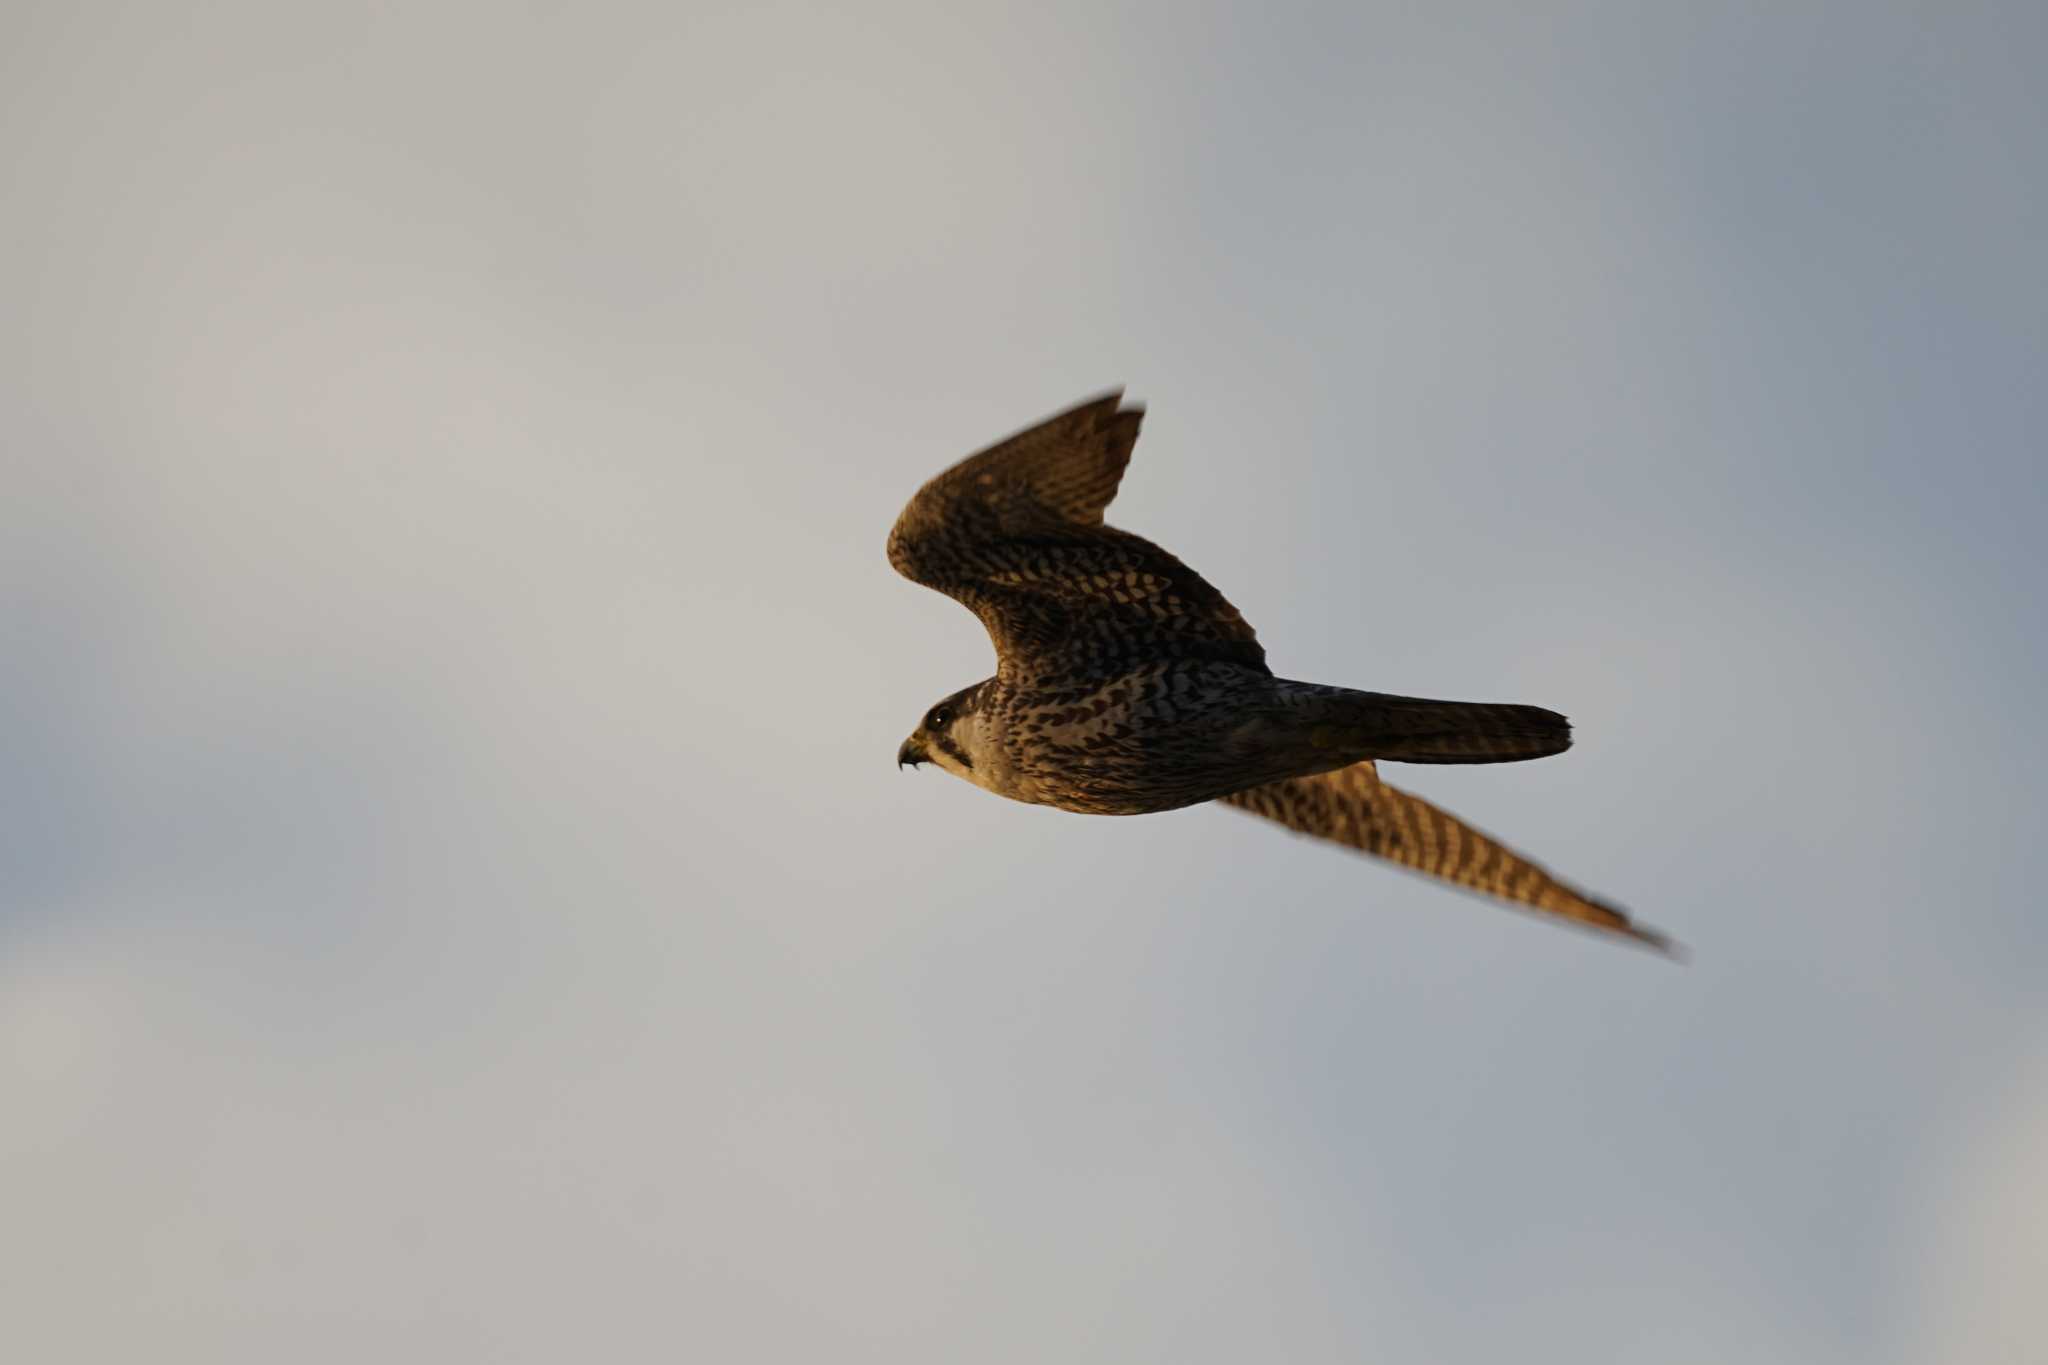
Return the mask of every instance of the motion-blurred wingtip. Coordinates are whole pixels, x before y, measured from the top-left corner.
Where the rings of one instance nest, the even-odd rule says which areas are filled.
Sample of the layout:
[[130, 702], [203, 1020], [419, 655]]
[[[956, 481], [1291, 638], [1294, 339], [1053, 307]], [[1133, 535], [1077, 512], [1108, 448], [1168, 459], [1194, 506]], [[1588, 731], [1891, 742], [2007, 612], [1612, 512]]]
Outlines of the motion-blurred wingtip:
[[1684, 965], [1690, 961], [1690, 951], [1683, 945], [1662, 932], [1637, 925], [1631, 924], [1622, 929], [1624, 934], [1638, 943], [1677, 964]]

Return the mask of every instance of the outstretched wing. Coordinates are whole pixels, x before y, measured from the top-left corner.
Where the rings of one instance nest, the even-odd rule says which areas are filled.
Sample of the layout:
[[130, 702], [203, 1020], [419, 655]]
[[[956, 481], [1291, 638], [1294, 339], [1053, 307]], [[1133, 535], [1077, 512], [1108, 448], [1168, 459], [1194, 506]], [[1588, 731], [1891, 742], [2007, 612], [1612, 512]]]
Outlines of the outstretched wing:
[[1379, 781], [1372, 761], [1322, 774], [1261, 785], [1221, 798], [1227, 803], [1278, 822], [1299, 833], [1330, 840], [1443, 880], [1522, 906], [1631, 938], [1668, 955], [1678, 955], [1675, 945], [1664, 934], [1633, 923], [1625, 911], [1595, 899], [1553, 878], [1547, 871], [1424, 800]]
[[1144, 539], [1102, 524], [1103, 509], [1112, 501], [1138, 435], [1142, 408], [1120, 408], [1121, 391], [1113, 391], [1054, 416], [958, 463], [925, 484], [906, 506], [888, 537], [889, 562], [905, 577], [953, 597], [979, 616], [992, 638], [1004, 673], [1044, 681], [1124, 672], [1127, 664], [1184, 659], [1228, 660], [1264, 671], [1264, 656], [1251, 627], [1216, 589], [1168, 552]]

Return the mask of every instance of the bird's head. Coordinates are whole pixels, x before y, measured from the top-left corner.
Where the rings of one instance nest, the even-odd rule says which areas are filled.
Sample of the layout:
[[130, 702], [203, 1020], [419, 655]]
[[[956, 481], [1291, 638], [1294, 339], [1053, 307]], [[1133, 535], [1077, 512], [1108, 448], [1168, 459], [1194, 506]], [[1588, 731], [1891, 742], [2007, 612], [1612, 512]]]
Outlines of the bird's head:
[[993, 756], [993, 738], [988, 732], [981, 703], [987, 681], [963, 689], [932, 705], [910, 737], [900, 746], [897, 757], [899, 766], [915, 766], [928, 762], [978, 785], [987, 785], [987, 763]]

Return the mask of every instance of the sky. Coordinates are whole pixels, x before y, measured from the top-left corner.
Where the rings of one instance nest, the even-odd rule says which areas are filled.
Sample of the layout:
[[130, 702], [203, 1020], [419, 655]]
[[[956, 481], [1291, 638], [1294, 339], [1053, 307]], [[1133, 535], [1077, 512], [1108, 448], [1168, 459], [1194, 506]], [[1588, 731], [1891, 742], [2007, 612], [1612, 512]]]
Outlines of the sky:
[[[2048, 12], [2038, 5], [1865, 3], [1301, 5], [41, 4], [0, 23], [0, 1321], [13, 1352], [34, 1360], [1483, 1361], [2021, 1362], [2048, 1338], [2048, 922], [2038, 815], [2048, 400]], [[977, 623], [887, 568], [886, 529], [921, 480], [979, 445], [1115, 384], [1149, 412], [1113, 521], [1175, 549], [1245, 611], [1282, 675], [1395, 692], [1540, 703], [1574, 718], [1577, 747], [1545, 763], [1388, 774], [1678, 937], [1682, 968], [1213, 809], [1094, 819], [1005, 802], [892, 756], [929, 704], [992, 669]]]

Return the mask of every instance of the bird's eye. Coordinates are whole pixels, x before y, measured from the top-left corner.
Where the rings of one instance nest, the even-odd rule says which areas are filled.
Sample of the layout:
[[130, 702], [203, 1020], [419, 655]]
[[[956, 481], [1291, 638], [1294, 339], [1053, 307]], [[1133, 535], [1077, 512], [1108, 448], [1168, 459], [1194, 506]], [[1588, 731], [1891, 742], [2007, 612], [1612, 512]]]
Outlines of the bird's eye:
[[947, 708], [939, 708], [931, 712], [926, 721], [927, 728], [934, 731], [941, 731], [950, 726], [952, 719], [952, 714]]

